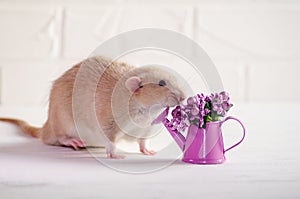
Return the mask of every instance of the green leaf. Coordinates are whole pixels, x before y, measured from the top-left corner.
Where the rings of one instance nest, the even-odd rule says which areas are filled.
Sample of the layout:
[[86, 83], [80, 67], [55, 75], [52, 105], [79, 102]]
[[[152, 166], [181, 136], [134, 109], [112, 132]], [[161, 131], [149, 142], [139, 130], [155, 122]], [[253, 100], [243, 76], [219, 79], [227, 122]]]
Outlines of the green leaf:
[[205, 117], [207, 117], [206, 120], [207, 122], [211, 122], [212, 121], [212, 117], [209, 115], [207, 116]]

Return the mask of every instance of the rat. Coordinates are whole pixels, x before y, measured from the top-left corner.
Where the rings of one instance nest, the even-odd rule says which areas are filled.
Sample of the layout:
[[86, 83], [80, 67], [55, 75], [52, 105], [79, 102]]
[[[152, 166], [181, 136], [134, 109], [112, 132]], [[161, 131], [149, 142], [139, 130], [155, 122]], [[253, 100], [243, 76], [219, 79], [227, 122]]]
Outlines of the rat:
[[9, 118], [0, 118], [0, 121], [12, 123], [20, 127], [23, 132], [33, 137], [40, 138], [45, 144], [71, 147], [76, 150], [88, 147], [105, 147], [108, 158], [123, 158], [126, 156], [116, 153], [116, 142], [122, 139], [135, 141], [139, 144], [140, 152], [146, 155], [155, 155], [155, 151], [147, 149], [146, 142], [151, 135], [156, 132], [155, 127], [151, 126], [151, 121], [166, 107], [171, 107], [177, 105], [186, 98], [178, 78], [167, 69], [157, 66], [149, 66], [135, 67], [129, 64], [123, 62], [115, 61], [99, 56], [88, 58], [77, 64], [68, 70], [53, 83], [50, 94], [48, 116], [47, 120], [41, 128], [31, 126], [26, 122], [22, 120]]

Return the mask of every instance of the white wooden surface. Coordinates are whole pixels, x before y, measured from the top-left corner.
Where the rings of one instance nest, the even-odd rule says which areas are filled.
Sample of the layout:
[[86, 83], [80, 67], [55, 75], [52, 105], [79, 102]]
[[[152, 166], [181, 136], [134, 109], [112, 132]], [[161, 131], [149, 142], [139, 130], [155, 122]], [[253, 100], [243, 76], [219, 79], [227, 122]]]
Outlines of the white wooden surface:
[[[65, 148], [46, 146], [35, 139], [26, 137], [19, 133], [17, 129], [10, 125], [0, 123], [0, 191], [1, 199], [26, 198], [87, 198], [91, 199], [96, 198], [192, 198], [270, 198], [275, 199], [300, 198], [299, 184], [300, 185], [299, 122], [300, 104], [241, 104], [234, 107], [230, 114], [239, 117], [247, 127], [247, 136], [243, 144], [227, 153], [227, 163], [220, 165], [196, 165], [186, 164], [178, 160], [171, 165], [158, 171], [145, 174], [131, 174], [118, 172], [107, 167], [97, 161], [86, 151], [75, 151]], [[110, 160], [111, 165], [124, 167], [131, 166], [142, 170], [150, 165], [154, 166], [164, 162], [168, 162], [171, 158], [159, 156], [159, 151], [158, 156], [148, 157], [136, 154], [127, 154], [126, 160]], [[0, 115], [26, 118], [34, 124], [41, 124], [45, 118], [46, 110], [37, 108], [0, 108]], [[226, 146], [238, 139], [240, 129], [236, 124], [228, 123], [223, 130]], [[105, 156], [102, 152], [98, 152], [100, 157]]]

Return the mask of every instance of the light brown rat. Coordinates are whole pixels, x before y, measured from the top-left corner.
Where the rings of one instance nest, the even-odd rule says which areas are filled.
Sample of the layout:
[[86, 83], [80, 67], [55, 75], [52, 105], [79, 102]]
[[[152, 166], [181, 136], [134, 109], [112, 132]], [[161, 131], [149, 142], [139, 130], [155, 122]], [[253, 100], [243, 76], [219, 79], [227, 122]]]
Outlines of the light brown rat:
[[105, 146], [108, 158], [122, 158], [125, 156], [115, 154], [115, 142], [121, 139], [133, 140], [138, 142], [142, 153], [148, 155], [153, 155], [155, 152], [146, 148], [146, 140], [153, 131], [153, 127], [150, 125], [151, 119], [161, 112], [165, 106], [174, 106], [184, 99], [184, 93], [180, 87], [175, 76], [166, 70], [160, 67], [150, 66], [136, 68], [128, 64], [114, 61], [99, 56], [87, 59], [77, 64], [67, 71], [59, 78], [53, 84], [50, 95], [48, 116], [47, 120], [42, 128], [33, 127], [21, 120], [5, 118], [0, 118], [0, 120], [16, 124], [27, 134], [40, 138], [45, 144], [69, 146], [75, 149], [92, 146]]

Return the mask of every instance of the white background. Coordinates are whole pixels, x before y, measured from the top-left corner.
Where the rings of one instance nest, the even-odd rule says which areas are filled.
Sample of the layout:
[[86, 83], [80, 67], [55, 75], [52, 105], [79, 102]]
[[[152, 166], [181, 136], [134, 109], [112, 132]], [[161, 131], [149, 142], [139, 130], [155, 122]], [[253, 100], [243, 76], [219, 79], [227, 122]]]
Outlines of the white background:
[[167, 1], [85, 1], [81, 0], [67, 1], [45, 1], [31, 0], [7, 1], [1, 0], [0, 7], [0, 99], [2, 107], [13, 106], [46, 106], [51, 82], [69, 67], [88, 56], [103, 41], [119, 33], [137, 28], [150, 27], [165, 28], [183, 33], [197, 42], [202, 46], [215, 63], [219, 71], [225, 87], [231, 94], [234, 102], [299, 102], [300, 98], [299, 86], [300, 58], [300, 2], [294, 1], [236, 1], [232, 0], [224, 2], [215, 0], [211, 1]]
[[[226, 153], [227, 161], [224, 165], [197, 165], [185, 164], [178, 160], [172, 165], [164, 170], [144, 175], [131, 175], [117, 172], [106, 167], [98, 162], [85, 151], [75, 151], [62, 147], [46, 146], [38, 140], [25, 136], [14, 126], [4, 123], [0, 123], [0, 198], [7, 198], [157, 198], [271, 198], [299, 198], [300, 166], [299, 146], [300, 84], [300, 1], [294, 0], [240, 0], [213, 0], [209, 1], [199, 0], [151, 0], [129, 0], [125, 1], [83, 0], [0, 0], [0, 116], [21, 118], [35, 125], [40, 125], [46, 120], [48, 96], [52, 81], [74, 64], [88, 56], [103, 41], [119, 33], [129, 30], [146, 27], [165, 28], [183, 33], [197, 42], [202, 46], [215, 63], [223, 81], [226, 90], [230, 92], [234, 106], [230, 113], [241, 119], [246, 126], [247, 134], [245, 141], [235, 149]], [[122, 161], [109, 160], [112, 166], [131, 167], [142, 169], [164, 163], [167, 159], [160, 159], [160, 150], [158, 156], [148, 157], [137, 154], [126, 154], [127, 158]], [[234, 123], [227, 123], [223, 129], [226, 147], [235, 142], [240, 134], [240, 127]], [[177, 71], [182, 70], [180, 62], [173, 58], [165, 57]], [[166, 144], [165, 139], [152, 144], [161, 146]], [[197, 88], [197, 77], [190, 84]], [[136, 64], [140, 62], [129, 56], [130, 60]], [[97, 154], [104, 159], [105, 153]], [[170, 136], [165, 134], [170, 142]]]

